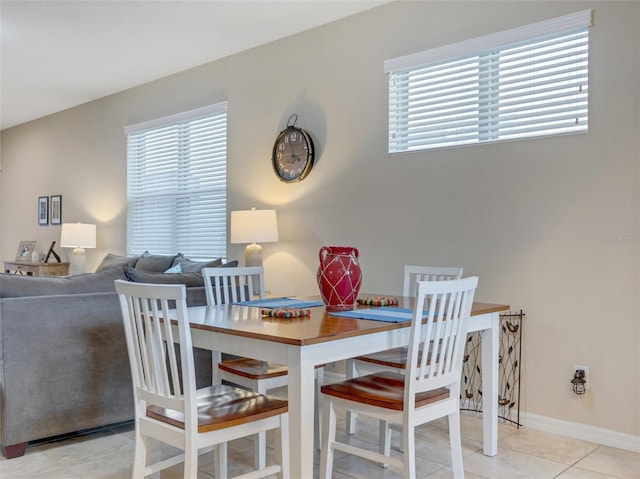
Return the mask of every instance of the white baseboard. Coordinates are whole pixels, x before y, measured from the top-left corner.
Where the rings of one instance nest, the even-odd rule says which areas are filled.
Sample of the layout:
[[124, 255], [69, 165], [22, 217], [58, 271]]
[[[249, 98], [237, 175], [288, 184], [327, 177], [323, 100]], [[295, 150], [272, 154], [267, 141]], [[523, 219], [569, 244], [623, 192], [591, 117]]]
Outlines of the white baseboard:
[[523, 426], [538, 430], [557, 434], [599, 444], [640, 453], [640, 436], [636, 436], [598, 427], [556, 419], [529, 413], [520, 412], [520, 420]]
[[[520, 421], [523, 426], [533, 429], [557, 434], [598, 444], [640, 453], [640, 436], [636, 436], [598, 427], [551, 418], [521, 411], [520, 416]], [[344, 373], [325, 370], [325, 383], [340, 381], [345, 379]]]

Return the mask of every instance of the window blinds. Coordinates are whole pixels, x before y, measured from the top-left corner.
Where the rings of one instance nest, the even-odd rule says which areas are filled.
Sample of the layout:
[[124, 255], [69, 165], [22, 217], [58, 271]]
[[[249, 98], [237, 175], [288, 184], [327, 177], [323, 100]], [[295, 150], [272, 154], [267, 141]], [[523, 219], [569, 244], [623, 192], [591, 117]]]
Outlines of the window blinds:
[[147, 250], [155, 254], [174, 254], [179, 252], [190, 258], [199, 259], [226, 258], [226, 164], [227, 102], [144, 123], [128, 126], [125, 130], [127, 137], [127, 254], [139, 254]]
[[563, 133], [586, 131], [588, 127], [588, 28], [592, 23], [592, 11], [588, 10], [562, 17], [386, 61], [385, 70], [389, 75], [389, 153]]

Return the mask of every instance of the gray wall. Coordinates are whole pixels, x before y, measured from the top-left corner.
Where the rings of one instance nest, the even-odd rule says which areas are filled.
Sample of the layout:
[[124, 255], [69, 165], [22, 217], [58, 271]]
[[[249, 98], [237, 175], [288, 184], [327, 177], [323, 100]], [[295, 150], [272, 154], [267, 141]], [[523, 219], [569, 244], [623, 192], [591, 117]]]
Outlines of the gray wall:
[[[321, 245], [354, 245], [360, 249], [365, 291], [400, 293], [402, 264], [464, 266], [466, 275], [479, 275], [478, 301], [507, 303], [526, 312], [523, 369], [523, 408], [528, 421], [578, 423], [638, 447], [640, 382], [638, 300], [638, 173], [640, 4], [636, 2], [397, 2], [2, 132], [1, 235], [3, 258], [12, 258], [21, 239], [36, 239], [42, 247], [59, 238], [59, 226], [37, 227], [35, 216], [38, 195], [63, 194], [63, 220], [98, 223], [98, 248], [88, 252], [88, 268], [94, 267], [106, 252], [125, 253], [125, 125], [228, 100], [228, 209], [277, 208], [281, 242], [264, 245], [267, 288], [280, 294], [316, 294], [315, 274]], [[383, 71], [383, 60], [585, 9], [595, 8], [596, 25], [591, 31], [590, 132], [586, 134], [388, 156], [386, 152], [387, 120], [387, 78]], [[309, 178], [298, 184], [282, 184], [271, 171], [270, 156], [273, 141], [291, 113], [298, 113], [299, 125], [311, 131], [320, 154]], [[568, 388], [574, 364], [590, 366], [590, 392], [579, 399]], [[243, 245], [230, 245], [229, 258], [242, 258]]]

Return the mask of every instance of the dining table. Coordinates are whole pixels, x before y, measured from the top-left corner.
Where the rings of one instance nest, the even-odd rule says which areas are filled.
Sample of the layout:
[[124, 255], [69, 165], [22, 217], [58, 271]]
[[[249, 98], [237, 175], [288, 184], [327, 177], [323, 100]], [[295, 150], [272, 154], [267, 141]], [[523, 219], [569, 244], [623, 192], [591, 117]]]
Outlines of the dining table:
[[[286, 318], [265, 316], [264, 302], [250, 301], [243, 304], [229, 304], [188, 307], [188, 313], [194, 346], [208, 350], [285, 364], [288, 368], [289, 441], [298, 451], [290, 456], [291, 477], [302, 479], [313, 479], [314, 435], [314, 417], [315, 399], [314, 368], [319, 365], [340, 361], [409, 344], [410, 321], [385, 321], [340, 316], [328, 311], [319, 297], [285, 298], [308, 310], [309, 316]], [[483, 449], [484, 455], [493, 456], [497, 455], [498, 425], [498, 364], [500, 313], [509, 309], [509, 305], [474, 302], [468, 326], [468, 332], [480, 331], [482, 345]], [[397, 299], [397, 307], [405, 310], [413, 307], [413, 298], [393, 296]], [[370, 307], [356, 305], [356, 309]]]

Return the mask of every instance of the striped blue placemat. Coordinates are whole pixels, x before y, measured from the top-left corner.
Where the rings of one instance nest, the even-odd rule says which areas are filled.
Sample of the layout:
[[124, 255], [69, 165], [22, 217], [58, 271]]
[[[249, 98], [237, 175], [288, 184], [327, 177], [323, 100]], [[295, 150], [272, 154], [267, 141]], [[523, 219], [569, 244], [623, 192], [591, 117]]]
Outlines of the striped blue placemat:
[[284, 308], [307, 308], [321, 306], [325, 304], [320, 301], [314, 301], [299, 299], [282, 297], [278, 298], [272, 298], [261, 300], [256, 300], [234, 303], [234, 304], [271, 309]]
[[394, 307], [376, 307], [378, 308], [362, 309], [357, 309], [349, 311], [339, 312], [330, 312], [329, 314], [334, 316], [381, 321], [398, 323], [411, 321], [414, 310]]

